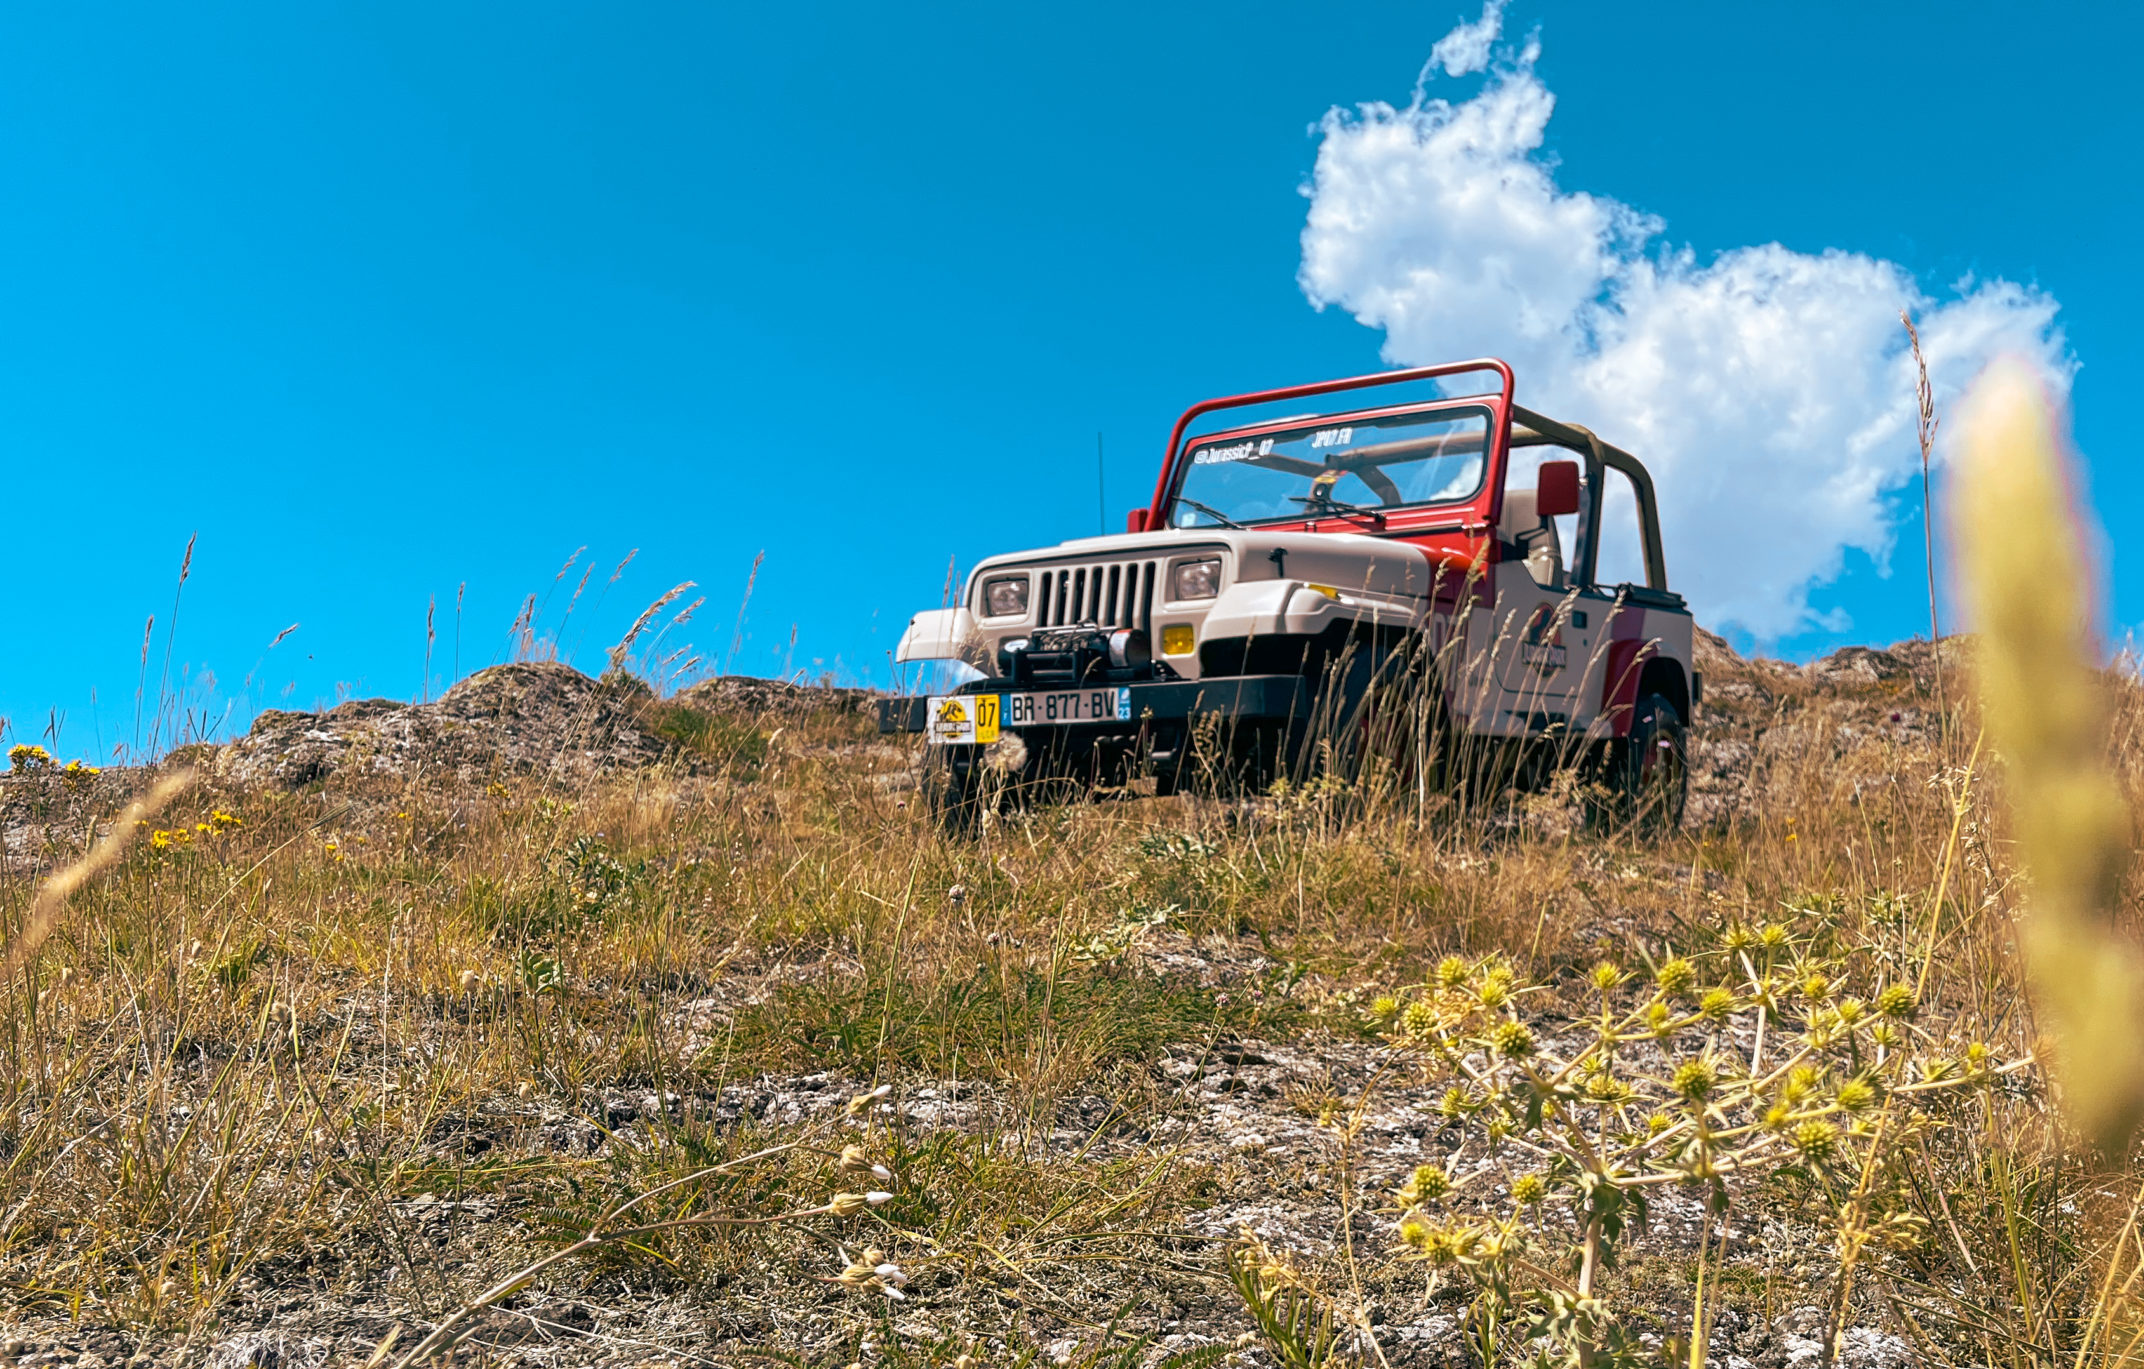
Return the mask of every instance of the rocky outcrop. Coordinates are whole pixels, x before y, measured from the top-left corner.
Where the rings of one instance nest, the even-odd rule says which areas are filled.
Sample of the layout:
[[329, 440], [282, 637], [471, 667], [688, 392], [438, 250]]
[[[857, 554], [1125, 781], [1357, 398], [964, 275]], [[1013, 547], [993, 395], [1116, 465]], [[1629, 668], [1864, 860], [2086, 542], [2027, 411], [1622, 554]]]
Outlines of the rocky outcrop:
[[825, 685], [804, 685], [781, 680], [744, 676], [723, 676], [695, 683], [676, 694], [671, 702], [706, 713], [754, 715], [794, 714], [798, 709], [824, 708], [845, 712], [870, 713], [880, 695], [874, 691]]
[[538, 775], [572, 784], [602, 772], [657, 763], [672, 753], [673, 745], [655, 730], [662, 705], [642, 682], [618, 674], [596, 680], [559, 663], [516, 663], [485, 669], [458, 683], [436, 702], [407, 704], [383, 700], [354, 700], [322, 713], [264, 712], [245, 737], [220, 749], [213, 761], [214, 774], [227, 784], [298, 787], [339, 774], [374, 774], [480, 783], [507, 775]]
[[1970, 639], [1954, 637], [1942, 640], [1939, 686], [1937, 649], [1922, 638], [1883, 648], [1846, 646], [1805, 666], [1737, 654], [1723, 639], [1700, 629], [1693, 658], [1703, 677], [1703, 699], [1690, 733], [1691, 782], [1688, 821], [1700, 827], [1755, 816], [1776, 805], [1789, 785], [1825, 784], [1836, 778], [1848, 800], [1865, 784], [1885, 775], [1895, 783], [1906, 758], [1933, 759], [1940, 722], [1940, 693], [1956, 702], [1969, 687]]

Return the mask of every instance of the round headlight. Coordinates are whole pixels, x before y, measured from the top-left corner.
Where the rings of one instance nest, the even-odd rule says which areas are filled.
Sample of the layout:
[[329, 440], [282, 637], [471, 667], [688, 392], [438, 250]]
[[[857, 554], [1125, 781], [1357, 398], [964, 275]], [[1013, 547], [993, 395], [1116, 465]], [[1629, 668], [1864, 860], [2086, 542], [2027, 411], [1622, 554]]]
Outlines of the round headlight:
[[1220, 558], [1209, 558], [1178, 563], [1171, 572], [1171, 598], [1178, 601], [1212, 598], [1217, 596], [1220, 585], [1221, 563]]
[[1025, 576], [994, 579], [986, 582], [982, 591], [986, 616], [1001, 617], [1025, 615], [1029, 601], [1029, 579]]

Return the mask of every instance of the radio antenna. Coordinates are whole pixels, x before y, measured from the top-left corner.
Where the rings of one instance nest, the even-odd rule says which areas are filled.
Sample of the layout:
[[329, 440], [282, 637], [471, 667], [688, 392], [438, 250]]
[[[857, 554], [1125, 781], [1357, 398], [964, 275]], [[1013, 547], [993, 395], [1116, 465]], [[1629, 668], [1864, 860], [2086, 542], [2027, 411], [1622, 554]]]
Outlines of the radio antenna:
[[1104, 474], [1103, 433], [1097, 431], [1097, 466], [1098, 534], [1106, 536], [1107, 530], [1106, 497], [1104, 490]]

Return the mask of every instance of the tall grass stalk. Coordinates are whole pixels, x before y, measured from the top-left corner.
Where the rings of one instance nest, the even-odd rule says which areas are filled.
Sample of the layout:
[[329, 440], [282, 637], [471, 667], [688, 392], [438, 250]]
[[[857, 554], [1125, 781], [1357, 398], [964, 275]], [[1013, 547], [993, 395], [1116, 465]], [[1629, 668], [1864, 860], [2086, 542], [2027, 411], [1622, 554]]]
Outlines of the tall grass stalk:
[[2113, 923], [2132, 844], [2131, 816], [2106, 761], [2108, 714], [2093, 623], [2097, 576], [2083, 551], [2071, 474], [2051, 402], [2037, 378], [2019, 363], [1999, 363], [1975, 387], [1963, 419], [1964, 453], [1957, 484], [1955, 526], [1962, 582], [1982, 635], [1979, 686], [1987, 728], [2005, 763], [2011, 820], [2032, 887], [2024, 940], [2038, 1008], [2057, 1043], [2056, 1063], [2065, 1109], [2081, 1137], [2109, 1157], [2125, 1155], [2144, 1116], [2144, 952]]

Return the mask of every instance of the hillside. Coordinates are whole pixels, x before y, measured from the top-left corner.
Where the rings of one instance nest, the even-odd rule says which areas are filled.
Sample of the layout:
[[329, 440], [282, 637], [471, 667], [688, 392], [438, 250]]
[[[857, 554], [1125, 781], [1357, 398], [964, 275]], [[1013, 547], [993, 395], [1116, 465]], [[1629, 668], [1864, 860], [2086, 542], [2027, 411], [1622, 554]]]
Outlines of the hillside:
[[[1961, 644], [1946, 643], [1948, 738], [1929, 645], [1845, 650], [1807, 667], [1742, 658], [1706, 637], [1688, 829], [1665, 840], [1586, 832], [1542, 800], [1462, 816], [1359, 810], [1340, 797], [1126, 800], [1012, 815], [970, 845], [936, 839], [915, 800], [916, 751], [876, 736], [864, 695], [724, 679], [660, 700], [639, 685], [532, 663], [479, 672], [431, 704], [355, 701], [321, 714], [267, 713], [244, 739], [174, 757], [201, 775], [110, 873], [84, 890], [7, 999], [12, 1076], [0, 1122], [0, 1318], [18, 1363], [388, 1364], [493, 1283], [592, 1234], [639, 1232], [576, 1252], [457, 1326], [463, 1363], [731, 1364], [778, 1354], [819, 1365], [1243, 1363], [1465, 1364], [1524, 1345], [1532, 1293], [1577, 1278], [1561, 1143], [1499, 1113], [1504, 1063], [1574, 1052], [1604, 1000], [1666, 1024], [1584, 1082], [1591, 1105], [1673, 1136], [1678, 1098], [1732, 1099], [1738, 1062], [1780, 1062], [1791, 1030], [1837, 1123], [1714, 1176], [1652, 1187], [1593, 1286], [1640, 1358], [1676, 1351], [1697, 1320], [1717, 1365], [1813, 1366], [1835, 1324], [1849, 1365], [2031, 1362], [2074, 1339], [2086, 1307], [2134, 1320], [2134, 1280], [2106, 1299], [2074, 1274], [2124, 1242], [2137, 1173], [2095, 1174], [2061, 1157], [2033, 1065], [2010, 943], [2011, 876], [1962, 692]], [[66, 863], [149, 776], [32, 765], [0, 779], [10, 940], [41, 873]], [[2124, 683], [2121, 768], [2136, 799], [2144, 702]], [[1492, 1011], [1470, 1083], [1441, 1059]], [[1740, 965], [1778, 992], [1773, 1007], [1734, 987]]]

